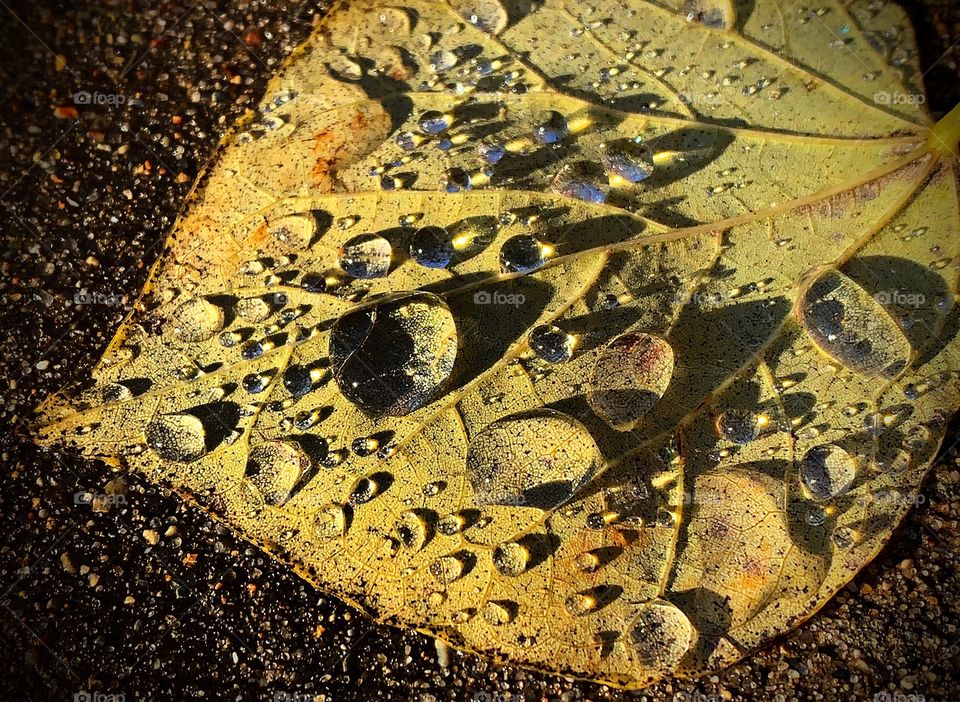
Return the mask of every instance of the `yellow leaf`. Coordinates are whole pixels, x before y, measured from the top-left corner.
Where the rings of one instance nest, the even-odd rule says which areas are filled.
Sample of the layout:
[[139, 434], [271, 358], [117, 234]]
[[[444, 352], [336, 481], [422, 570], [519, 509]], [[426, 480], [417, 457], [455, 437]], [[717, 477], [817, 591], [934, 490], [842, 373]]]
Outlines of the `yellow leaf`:
[[899, 7], [828, 0], [818, 8], [709, 0], [501, 3], [495, 0], [356, 1], [338, 5], [272, 81], [258, 110], [245, 117], [195, 191], [137, 305], [93, 371], [93, 387], [49, 398], [39, 412], [38, 441], [119, 464], [172, 487], [316, 583], [382, 621], [420, 629], [459, 647], [536, 668], [633, 688], [665, 676], [695, 676], [727, 665], [811, 615], [878, 552], [914, 498], [959, 401], [957, 157], [960, 112], [934, 125], [926, 112], [911, 29]]

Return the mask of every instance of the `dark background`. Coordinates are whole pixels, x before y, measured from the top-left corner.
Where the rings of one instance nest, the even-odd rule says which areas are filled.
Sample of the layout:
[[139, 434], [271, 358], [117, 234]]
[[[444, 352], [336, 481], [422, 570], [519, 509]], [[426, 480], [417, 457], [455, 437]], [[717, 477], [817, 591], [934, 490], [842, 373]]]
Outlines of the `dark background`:
[[[925, 502], [900, 526], [886, 550], [811, 622], [724, 673], [696, 683], [666, 683], [634, 695], [492, 664], [451, 651], [448, 667], [440, 667], [432, 639], [370, 624], [161, 489], [132, 476], [119, 477], [100, 464], [60, 458], [31, 446], [23, 425], [31, 410], [50, 392], [88, 373], [141, 286], [196, 174], [236, 116], [258, 100], [266, 80], [289, 51], [306, 37], [321, 7], [314, 3], [224, 1], [39, 2], [0, 0], [0, 336], [0, 544], [0, 700], [69, 700], [85, 689], [135, 699], [274, 700], [277, 692], [337, 700], [469, 700], [479, 691], [527, 700], [672, 699], [678, 690], [689, 700], [872, 699], [877, 692], [923, 695], [926, 700], [960, 699], [960, 578], [958, 572], [960, 469], [956, 449], [945, 450], [922, 492]], [[953, 0], [909, 1], [919, 39], [931, 110], [937, 117], [960, 100], [960, 6]], [[118, 492], [125, 502], [99, 510], [74, 500], [76, 492]], [[74, 106], [75, 91], [124, 96], [96, 104]], [[956, 421], [946, 446], [956, 445]]]

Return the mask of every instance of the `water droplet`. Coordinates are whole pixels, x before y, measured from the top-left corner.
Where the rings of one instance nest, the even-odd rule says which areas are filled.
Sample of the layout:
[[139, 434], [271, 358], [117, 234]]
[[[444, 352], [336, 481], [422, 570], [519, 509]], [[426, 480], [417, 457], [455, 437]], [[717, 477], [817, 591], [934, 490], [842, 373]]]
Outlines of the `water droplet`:
[[593, 573], [597, 571], [601, 565], [601, 560], [598, 554], [592, 550], [578, 554], [576, 558], [576, 564], [577, 568], [586, 573]]
[[482, 614], [485, 621], [492, 626], [501, 626], [511, 623], [515, 617], [516, 611], [516, 604], [512, 602], [503, 600], [492, 600], [484, 603]]
[[441, 184], [441, 188], [449, 193], [455, 193], [471, 189], [473, 184], [473, 179], [464, 169], [456, 167], [445, 171]]
[[389, 295], [349, 311], [337, 320], [331, 332], [330, 345], [330, 359], [334, 377], [342, 394], [368, 414], [402, 416], [422, 407], [434, 398], [450, 377], [457, 353], [458, 335], [452, 313], [443, 298], [430, 293], [417, 292]]
[[600, 352], [589, 378], [588, 405], [608, 424], [619, 431], [631, 431], [641, 419], [660, 399], [666, 391], [674, 372], [674, 354], [668, 342], [660, 337], [642, 333], [628, 332], [614, 339]]
[[380, 492], [380, 485], [374, 477], [367, 476], [359, 479], [351, 492], [349, 499], [350, 504], [355, 505], [365, 504], [375, 498]]
[[125, 385], [118, 383], [108, 383], [100, 389], [101, 398], [104, 403], [121, 402], [129, 399], [133, 397], [133, 393], [131, 392], [130, 388]]
[[258, 394], [266, 390], [270, 383], [269, 377], [263, 374], [257, 373], [252, 373], [243, 377], [242, 382], [242, 387], [247, 393], [254, 394]]
[[572, 356], [576, 340], [573, 336], [556, 326], [552, 325], [539, 325], [530, 331], [529, 342], [531, 350], [540, 358], [550, 363], [558, 363], [568, 361]]
[[407, 34], [411, 31], [412, 27], [410, 14], [405, 8], [395, 7], [387, 7], [381, 9], [378, 16], [378, 23], [387, 33]]
[[421, 133], [430, 136], [441, 134], [451, 127], [453, 123], [453, 115], [435, 110], [432, 110], [422, 113], [418, 120], [418, 128]]
[[337, 78], [345, 81], [356, 82], [362, 80], [364, 73], [363, 68], [355, 61], [347, 56], [342, 54], [334, 57], [329, 63], [328, 67], [331, 73]]
[[361, 457], [372, 455], [377, 451], [380, 446], [380, 443], [378, 439], [372, 436], [366, 437], [359, 437], [352, 442], [351, 449], [355, 454]]
[[423, 517], [417, 511], [409, 510], [402, 513], [399, 518], [395, 528], [401, 543], [405, 548], [416, 551], [422, 549], [428, 538], [429, 533], [427, 524]]
[[499, 0], [452, 0], [453, 7], [462, 18], [482, 31], [495, 36], [499, 34], [506, 28], [509, 18], [506, 10]]
[[544, 409], [515, 414], [496, 420], [471, 438], [467, 456], [467, 473], [479, 503], [524, 506], [548, 509], [558, 506], [572, 497], [603, 463], [598, 447], [586, 427], [575, 418], [553, 410]]
[[190, 413], [171, 413], [157, 416], [148, 423], [145, 429], [146, 443], [161, 459], [178, 462], [192, 462], [206, 453], [206, 431], [200, 419]]
[[500, 250], [499, 259], [501, 270], [505, 273], [529, 273], [542, 267], [553, 252], [554, 248], [542, 242], [535, 237], [527, 234], [522, 234], [511, 237], [504, 242]]
[[580, 165], [574, 164], [565, 164], [558, 172], [552, 180], [550, 187], [553, 192], [559, 195], [576, 199], [595, 204], [602, 204], [606, 199], [609, 192], [609, 185], [599, 177]]
[[237, 301], [236, 306], [237, 315], [247, 322], [256, 324], [265, 321], [272, 314], [273, 309], [269, 301], [262, 297], [252, 297], [248, 298], [243, 298]]
[[532, 131], [532, 135], [535, 141], [541, 144], [546, 145], [556, 144], [563, 140], [569, 132], [569, 126], [566, 117], [560, 113], [555, 111], [550, 110], [539, 113], [537, 117]]
[[224, 325], [224, 312], [222, 308], [201, 297], [195, 297], [184, 302], [177, 307], [167, 325], [172, 335], [179, 340], [187, 342], [198, 342], [207, 340], [222, 329]]
[[720, 414], [716, 420], [716, 428], [718, 435], [723, 439], [741, 445], [748, 444], [759, 436], [762, 429], [765, 424], [760, 415], [748, 410], [731, 409]]
[[283, 372], [283, 384], [287, 391], [295, 397], [300, 397], [310, 392], [313, 386], [313, 379], [310, 369], [304, 366], [298, 365], [291, 365]]
[[517, 542], [509, 542], [498, 545], [495, 549], [492, 556], [493, 564], [502, 575], [513, 577], [521, 574], [526, 571], [529, 566], [531, 557], [528, 548], [522, 544]]
[[809, 505], [806, 510], [805, 519], [808, 525], [815, 527], [823, 526], [826, 522], [828, 516], [826, 511], [818, 505]]
[[269, 441], [250, 448], [245, 474], [250, 481], [263, 495], [266, 503], [272, 505], [282, 505], [289, 499], [291, 491], [305, 472], [309, 469], [310, 461], [296, 443], [284, 441]]
[[480, 142], [477, 147], [477, 153], [481, 160], [490, 165], [494, 165], [500, 162], [506, 153], [506, 149], [503, 145], [498, 143]]
[[640, 612], [634, 620], [630, 629], [630, 642], [634, 651], [643, 665], [658, 671], [667, 672], [675, 670], [693, 644], [695, 637], [695, 630], [686, 615], [674, 605], [665, 601], [648, 603]]
[[571, 615], [577, 617], [586, 615], [597, 610], [599, 605], [598, 598], [590, 591], [575, 593], [567, 597], [564, 603], [567, 610]]
[[294, 427], [301, 431], [307, 430], [314, 426], [320, 418], [320, 411], [315, 409], [309, 411], [305, 410], [298, 412], [294, 417]]
[[345, 273], [353, 278], [364, 279], [380, 278], [386, 276], [389, 271], [392, 257], [392, 247], [388, 240], [376, 234], [368, 233], [353, 237], [343, 244], [339, 251], [338, 264]]
[[845, 449], [833, 444], [825, 444], [813, 447], [807, 451], [800, 465], [800, 476], [806, 488], [814, 500], [823, 501], [838, 497], [847, 491], [856, 477], [857, 463]]
[[445, 268], [450, 265], [455, 253], [452, 238], [447, 230], [441, 227], [433, 226], [419, 228], [411, 238], [410, 247], [410, 256], [413, 261], [422, 266], [429, 268]]
[[631, 183], [637, 183], [643, 181], [653, 173], [654, 165], [652, 153], [639, 139], [620, 139], [604, 144], [601, 160], [606, 171], [611, 175]]
[[869, 377], [880, 375], [892, 378], [905, 368], [911, 357], [910, 343], [896, 322], [876, 299], [851, 279], [834, 269], [818, 269], [803, 285], [795, 307], [796, 316], [819, 350], [850, 370]]
[[313, 530], [317, 537], [323, 540], [339, 538], [346, 532], [346, 516], [342, 506], [330, 503], [320, 508], [313, 519]]
[[448, 584], [457, 580], [462, 577], [465, 571], [465, 560], [462, 554], [458, 553], [439, 557], [429, 567], [430, 574], [439, 582], [443, 584]]
[[457, 65], [458, 61], [457, 57], [453, 52], [446, 50], [442, 50], [434, 52], [430, 55], [429, 60], [431, 69], [436, 73], [441, 73], [449, 70]]

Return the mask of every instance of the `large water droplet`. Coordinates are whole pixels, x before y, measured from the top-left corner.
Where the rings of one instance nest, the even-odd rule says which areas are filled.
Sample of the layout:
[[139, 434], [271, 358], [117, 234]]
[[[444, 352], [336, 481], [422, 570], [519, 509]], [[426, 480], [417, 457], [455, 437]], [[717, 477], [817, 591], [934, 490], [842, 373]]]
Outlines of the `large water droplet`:
[[638, 139], [617, 139], [604, 145], [601, 159], [604, 167], [611, 175], [631, 183], [637, 183], [649, 177], [654, 169], [652, 154], [648, 148]]
[[416, 551], [422, 549], [428, 538], [429, 534], [428, 525], [423, 516], [416, 511], [411, 510], [407, 510], [400, 515], [395, 528], [401, 542], [405, 548]]
[[272, 314], [273, 309], [269, 301], [262, 297], [252, 297], [248, 298], [243, 298], [237, 301], [236, 306], [237, 315], [245, 321], [256, 324], [264, 321]]
[[339, 251], [338, 264], [345, 273], [353, 278], [364, 279], [380, 278], [386, 276], [389, 271], [392, 257], [392, 246], [388, 240], [376, 234], [368, 233], [353, 237], [343, 244]]
[[532, 131], [532, 135], [535, 141], [544, 145], [549, 145], [558, 143], [569, 134], [569, 126], [566, 117], [559, 112], [548, 110], [538, 114]]
[[467, 472], [479, 504], [517, 505], [549, 509], [561, 504], [572, 497], [603, 463], [598, 447], [586, 427], [576, 419], [560, 412], [544, 409], [507, 416], [491, 423], [471, 439], [467, 457]]
[[671, 347], [667, 341], [659, 337], [643, 333], [628, 332], [612, 340], [599, 354], [589, 377], [588, 404], [597, 414], [612, 427], [620, 431], [631, 431], [640, 420], [665, 393], [674, 372], [674, 355]]
[[748, 410], [732, 409], [723, 412], [716, 418], [716, 429], [719, 436], [723, 439], [739, 445], [744, 445], [756, 439], [767, 422], [763, 416]]
[[332, 329], [330, 341], [330, 358], [335, 380], [342, 394], [368, 414], [401, 416], [420, 408], [434, 398], [450, 377], [457, 352], [458, 336], [453, 316], [445, 301], [437, 295], [423, 292], [390, 295], [354, 309], [339, 318]]
[[825, 444], [809, 449], [802, 460], [800, 467], [800, 477], [813, 499], [823, 501], [835, 498], [847, 491], [855, 479], [857, 471], [857, 462], [845, 449], [833, 444]]
[[409, 251], [412, 260], [421, 265], [428, 268], [446, 268], [452, 262], [455, 251], [451, 236], [447, 230], [441, 227], [433, 226], [419, 228], [411, 238]]
[[346, 516], [342, 506], [330, 503], [324, 506], [319, 509], [313, 520], [313, 531], [320, 539], [327, 540], [341, 537], [345, 533], [346, 527]]
[[493, 552], [492, 559], [494, 565], [502, 575], [513, 577], [521, 574], [526, 571], [530, 563], [531, 555], [528, 548], [520, 542], [509, 542], [498, 545]]
[[282, 505], [289, 499], [291, 491], [305, 472], [309, 469], [310, 461], [296, 443], [285, 441], [269, 441], [250, 448], [245, 474], [252, 483], [262, 493], [267, 504]]
[[492, 600], [485, 603], [482, 612], [483, 617], [486, 622], [493, 626], [502, 626], [511, 623], [516, 615], [517, 606], [514, 602], [502, 600]]
[[482, 31], [495, 36], [499, 34], [506, 28], [509, 18], [506, 10], [499, 0], [452, 0], [453, 7], [462, 18]]
[[609, 184], [579, 164], [564, 164], [552, 181], [550, 187], [553, 192], [559, 195], [576, 199], [595, 204], [602, 204], [606, 199], [609, 192]]
[[542, 267], [553, 252], [553, 248], [530, 235], [522, 234], [511, 237], [504, 242], [500, 250], [499, 259], [501, 270], [505, 273], [528, 273]]
[[439, 557], [430, 565], [429, 570], [430, 574], [439, 582], [443, 584], [451, 583], [463, 577], [466, 567], [464, 554], [459, 553], [448, 555]]
[[575, 337], [554, 325], [539, 325], [530, 331], [529, 342], [531, 350], [540, 358], [550, 363], [558, 363], [568, 361], [572, 356], [575, 344]]
[[802, 287], [795, 306], [797, 319], [820, 350], [847, 368], [868, 377], [880, 375], [893, 377], [900, 373], [910, 361], [911, 353], [910, 343], [896, 322], [877, 300], [855, 282], [835, 269], [815, 270]]
[[441, 134], [451, 127], [453, 123], [453, 115], [435, 110], [432, 110], [422, 113], [418, 120], [418, 128], [422, 134], [431, 136]]
[[196, 297], [186, 301], [177, 307], [167, 325], [172, 335], [179, 340], [189, 342], [198, 342], [207, 340], [223, 329], [224, 323], [224, 312], [222, 308], [201, 297]]
[[201, 457], [206, 451], [206, 431], [200, 419], [190, 413], [171, 413], [157, 416], [148, 423], [145, 430], [146, 443], [161, 459], [178, 462], [191, 462]]
[[364, 72], [362, 66], [346, 55], [341, 54], [336, 56], [330, 60], [328, 67], [331, 73], [338, 79], [351, 82], [355, 82], [359, 81], [363, 78]]
[[686, 615], [675, 606], [665, 601], [651, 603], [645, 606], [633, 621], [629, 639], [633, 649], [643, 665], [656, 671], [667, 672], [675, 670], [695, 640], [695, 630]]
[[440, 50], [431, 54], [429, 58], [430, 68], [436, 73], [442, 73], [456, 66], [458, 60], [456, 54], [447, 50]]

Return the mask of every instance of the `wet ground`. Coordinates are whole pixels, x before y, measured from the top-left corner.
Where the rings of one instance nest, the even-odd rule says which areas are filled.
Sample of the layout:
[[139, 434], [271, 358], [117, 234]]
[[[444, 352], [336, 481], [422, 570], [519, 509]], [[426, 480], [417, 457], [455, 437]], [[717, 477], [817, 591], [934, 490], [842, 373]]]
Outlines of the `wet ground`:
[[[0, 418], [0, 700], [111, 700], [157, 699], [324, 700], [698, 700], [950, 700], [960, 698], [960, 464], [956, 448], [946, 449], [922, 492], [923, 501], [899, 529], [888, 548], [811, 622], [740, 665], [696, 684], [665, 684], [634, 695], [492, 664], [451, 651], [444, 662], [431, 639], [370, 624], [164, 491], [132, 476], [119, 477], [102, 465], [45, 455], [28, 443], [22, 423], [43, 396], [88, 372], [141, 287], [194, 177], [232, 121], [259, 97], [265, 81], [288, 52], [307, 36], [320, 5], [289, 2], [69, 2], [0, 0], [0, 331], [2, 335]], [[960, 7], [950, 0], [935, 0], [913, 7], [933, 113], [940, 114], [960, 101]], [[92, 506], [84, 493], [107, 495]], [[947, 446], [956, 446], [957, 422]]]

